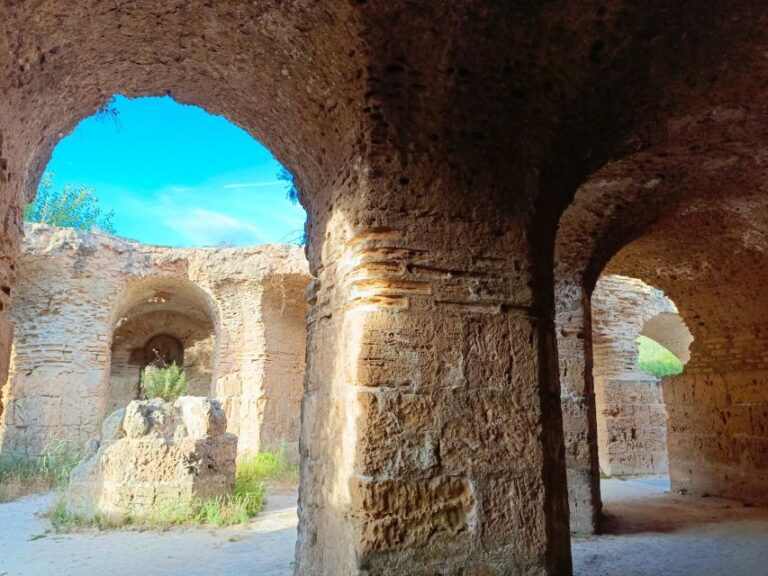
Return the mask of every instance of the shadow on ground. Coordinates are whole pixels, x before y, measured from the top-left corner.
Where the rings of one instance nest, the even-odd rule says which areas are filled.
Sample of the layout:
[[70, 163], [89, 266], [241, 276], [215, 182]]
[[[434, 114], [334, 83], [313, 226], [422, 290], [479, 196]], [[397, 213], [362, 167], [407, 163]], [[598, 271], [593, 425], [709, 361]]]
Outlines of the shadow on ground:
[[606, 517], [602, 535], [572, 539], [575, 576], [714, 576], [731, 575], [768, 576], [768, 509], [747, 506], [738, 502], [717, 498], [706, 498], [669, 493], [668, 485], [660, 479], [610, 480], [601, 482]]

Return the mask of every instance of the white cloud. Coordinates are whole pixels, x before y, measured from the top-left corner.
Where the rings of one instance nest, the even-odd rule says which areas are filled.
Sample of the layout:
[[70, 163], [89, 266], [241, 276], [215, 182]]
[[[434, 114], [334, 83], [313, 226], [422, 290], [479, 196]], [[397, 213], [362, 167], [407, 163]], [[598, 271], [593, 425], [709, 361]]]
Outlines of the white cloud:
[[222, 243], [240, 245], [252, 245], [268, 241], [268, 236], [264, 231], [253, 225], [226, 214], [201, 208], [180, 209], [177, 207], [169, 216], [163, 219], [165, 225], [179, 233], [194, 245], [216, 245]]
[[268, 181], [246, 176], [238, 178], [220, 178], [194, 185], [172, 184], [153, 189], [133, 189], [122, 186], [99, 184], [97, 189], [110, 199], [109, 206], [116, 211], [115, 223], [119, 234], [152, 244], [179, 246], [213, 246], [223, 243], [241, 246], [292, 241], [300, 236], [306, 216], [301, 206], [289, 203], [280, 181]]
[[246, 189], [255, 188], [270, 187], [283, 183], [278, 180], [271, 180], [273, 181], [249, 182], [244, 182], [232, 183], [226, 184], [221, 187], [224, 189]]

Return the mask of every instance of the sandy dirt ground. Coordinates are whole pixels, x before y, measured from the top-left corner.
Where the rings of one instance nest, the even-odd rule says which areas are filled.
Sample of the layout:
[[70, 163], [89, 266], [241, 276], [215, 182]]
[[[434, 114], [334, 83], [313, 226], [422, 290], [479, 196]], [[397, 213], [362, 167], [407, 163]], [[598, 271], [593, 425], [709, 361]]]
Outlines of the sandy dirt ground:
[[768, 576], [768, 509], [746, 506], [742, 503], [715, 498], [705, 498], [669, 493], [667, 479], [637, 479], [628, 481], [603, 480], [602, 491], [606, 519], [604, 536], [573, 539], [574, 572], [576, 576]]
[[[0, 576], [210, 576], [287, 576], [291, 574], [296, 534], [296, 490], [283, 488], [269, 496], [267, 507], [259, 518], [245, 526], [221, 529], [187, 529], [164, 532], [91, 532], [63, 535], [47, 534], [49, 522], [35, 515], [51, 506], [53, 495], [36, 496], [0, 506]], [[665, 479], [639, 479], [627, 481], [603, 480], [602, 489], [606, 516], [606, 535], [573, 540], [574, 576], [768, 576], [768, 510], [726, 500], [669, 494]]]
[[283, 488], [282, 493], [269, 494], [264, 512], [252, 522], [243, 526], [215, 529], [180, 529], [163, 532], [144, 531], [90, 532], [64, 535], [46, 534], [50, 527], [50, 522], [35, 515], [48, 509], [54, 500], [54, 495], [35, 496], [0, 505], [0, 576], [230, 576], [286, 576], [292, 574], [297, 521], [296, 510], [297, 491]]

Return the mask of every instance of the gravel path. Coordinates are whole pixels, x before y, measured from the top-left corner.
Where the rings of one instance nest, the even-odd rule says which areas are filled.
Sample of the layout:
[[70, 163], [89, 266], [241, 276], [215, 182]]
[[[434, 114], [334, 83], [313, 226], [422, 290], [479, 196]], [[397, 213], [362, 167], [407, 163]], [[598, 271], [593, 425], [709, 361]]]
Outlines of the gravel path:
[[625, 481], [605, 480], [601, 483], [606, 516], [606, 536], [573, 539], [574, 574], [579, 576], [768, 576], [768, 509], [746, 506], [737, 502], [716, 498], [705, 498], [669, 494], [667, 482], [651, 479]]
[[[36, 496], [0, 506], [0, 576], [248, 576], [291, 576], [296, 533], [296, 490], [284, 490], [269, 497], [265, 512], [249, 525], [222, 529], [187, 529], [164, 532], [92, 532], [58, 536], [45, 533], [50, 524], [34, 515], [48, 508], [53, 500], [53, 495]], [[747, 507], [733, 501], [668, 494], [666, 482], [660, 478], [628, 481], [608, 480], [602, 482], [604, 505], [608, 518], [606, 535], [573, 539], [575, 576], [768, 576], [768, 509]]]
[[47, 520], [36, 517], [37, 513], [48, 509], [54, 499], [53, 495], [33, 496], [18, 501], [0, 505], [0, 576], [212, 576], [291, 576], [296, 534], [296, 490], [270, 495], [264, 512], [255, 520], [244, 526], [216, 529], [181, 529], [164, 532], [144, 531], [92, 532], [63, 535], [45, 534], [51, 525]]

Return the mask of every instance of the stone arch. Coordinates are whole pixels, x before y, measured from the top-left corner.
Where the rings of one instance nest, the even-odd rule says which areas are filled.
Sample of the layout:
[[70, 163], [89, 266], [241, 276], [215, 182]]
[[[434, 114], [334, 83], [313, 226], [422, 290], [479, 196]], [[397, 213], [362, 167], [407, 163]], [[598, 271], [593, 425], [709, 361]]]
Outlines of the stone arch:
[[641, 335], [651, 338], [676, 353], [677, 357], [686, 362], [690, 356], [688, 349], [693, 340], [693, 336], [678, 311], [676, 304], [662, 291], [636, 278], [618, 275], [605, 274], [598, 280], [591, 298], [593, 341], [593, 373], [597, 376], [614, 377], [620, 375], [627, 377], [639, 377], [637, 337]]
[[690, 346], [693, 341], [693, 336], [682, 317], [677, 312], [661, 312], [649, 319], [645, 322], [639, 335], [645, 336], [659, 343], [671, 352], [685, 365], [690, 359]]
[[113, 306], [110, 367], [107, 386], [105, 415], [140, 396], [139, 376], [142, 369], [153, 361], [147, 346], [161, 338], [176, 340], [182, 349], [174, 355], [183, 361], [190, 395], [212, 396], [214, 392], [218, 362], [218, 336], [221, 331], [218, 308], [210, 295], [190, 280], [177, 276], [154, 275], [134, 280], [124, 287]]
[[[54, 144], [81, 119], [96, 112], [113, 93], [131, 97], [171, 95], [180, 102], [198, 105], [212, 113], [226, 116], [272, 150], [302, 183], [319, 167], [342, 151], [342, 147], [317, 149], [308, 143], [322, 140], [325, 133], [343, 143], [349, 124], [347, 100], [329, 90], [332, 85], [350, 87], [349, 71], [357, 64], [348, 54], [354, 49], [355, 33], [338, 35], [340, 27], [350, 33], [357, 27], [347, 2], [331, 2], [322, 7], [285, 8], [259, 3], [243, 6], [181, 6], [173, 10], [129, 9], [86, 6], [73, 3], [48, 12], [12, 6], [8, 11], [5, 25], [48, 32], [37, 41], [16, 46], [17, 71], [28, 80], [19, 82], [19, 96], [34, 94], [36, 101], [27, 103], [40, 111], [35, 123], [22, 132], [7, 126], [4, 132], [4, 152], [19, 152], [28, 158], [13, 170], [9, 183], [20, 187], [23, 194], [31, 195]], [[7, 106], [23, 105], [24, 100], [9, 99]], [[152, 32], [161, 21], [166, 35]], [[1, 30], [6, 38], [14, 34], [6, 26]], [[330, 65], [317, 67], [311, 62], [324, 60]], [[305, 34], [309, 25], [314, 34]]]
[[[750, 107], [723, 101], [684, 117], [668, 120], [666, 135], [656, 144], [609, 162], [585, 180], [561, 218], [556, 245], [556, 279], [557, 315], [563, 409], [572, 413], [564, 418], [569, 472], [569, 488], [572, 528], [582, 531], [596, 528], [600, 509], [594, 381], [591, 376], [592, 355], [590, 301], [600, 274], [608, 273], [634, 277], [664, 290], [680, 307], [679, 313], [694, 337], [686, 374], [696, 370], [696, 351], [703, 341], [702, 327], [721, 324], [717, 331], [729, 341], [728, 331], [739, 332], [733, 314], [729, 320], [722, 318], [726, 310], [739, 311], [749, 299], [743, 292], [745, 285], [755, 286], [756, 276], [747, 280], [745, 271], [753, 268], [763, 238], [765, 185], [755, 164], [766, 151], [762, 136], [764, 122]], [[734, 258], [724, 253], [725, 245], [739, 256]], [[676, 483], [675, 465], [671, 465], [672, 484]], [[676, 410], [670, 409], [670, 431]], [[743, 316], [746, 327], [756, 323]], [[585, 339], [577, 345], [576, 333]], [[695, 282], [693, 278], [707, 278], [704, 282]], [[723, 238], [719, 245], [712, 239]], [[706, 229], [713, 236], [703, 236]], [[664, 393], [667, 401], [674, 397]], [[737, 292], [744, 300], [734, 298]]]
[[[590, 2], [516, 6], [500, 2], [331, 2], [90, 3], [76, 2], [7, 3], [0, 28], [7, 45], [2, 54], [0, 183], [4, 200], [2, 219], [9, 257], [0, 262], [3, 277], [12, 278], [22, 194], [30, 192], [54, 140], [116, 91], [130, 95], [167, 93], [231, 117], [262, 140], [296, 174], [310, 215], [308, 252], [312, 274], [308, 384], [304, 404], [300, 538], [296, 573], [481, 571], [515, 572], [522, 566], [552, 574], [570, 574], [553, 312], [558, 315], [565, 421], [581, 423], [565, 444], [576, 477], [593, 478], [590, 441], [590, 366], [589, 296], [604, 261], [643, 230], [631, 223], [659, 220], [652, 207], [670, 207], [664, 185], [682, 174], [741, 164], [741, 169], [762, 165], [754, 155], [766, 130], [762, 102], [766, 75], [764, 5], [746, 2], [735, 19], [733, 1], [699, 5], [615, 2], [597, 9]], [[591, 272], [572, 270], [552, 277], [554, 228], [576, 185], [608, 159], [643, 152], [669, 142], [668, 154], [638, 173], [637, 190], [656, 187], [647, 205], [625, 189], [616, 205], [605, 198], [582, 212], [574, 249], [587, 251]], [[585, 506], [587, 518], [598, 514], [599, 498]], [[716, 138], [685, 137], [697, 130]], [[344, 219], [349, 230], [330, 229]]]
[[[766, 431], [762, 407], [766, 400], [761, 384], [766, 367], [763, 354], [768, 311], [761, 299], [755, 297], [767, 279], [764, 266], [765, 237], [768, 209], [764, 198], [750, 195], [722, 199], [717, 205], [702, 205], [698, 209], [665, 221], [647, 234], [622, 248], [609, 262], [608, 270], [638, 275], [662, 287], [678, 302], [681, 316], [691, 328], [694, 340], [690, 348], [690, 359], [683, 374], [663, 380], [664, 396], [669, 410], [670, 472], [673, 489], [684, 489], [693, 494], [709, 494], [766, 503], [767, 484], [758, 470]], [[696, 258], [692, 261], [689, 251], [695, 250]]]
[[683, 320], [677, 313], [677, 307], [663, 292], [637, 279], [614, 275], [602, 275], [598, 281], [591, 300], [592, 309], [593, 369], [596, 409], [598, 452], [601, 473], [614, 476], [668, 475], [667, 412], [662, 390], [662, 378], [640, 370], [638, 336], [649, 334], [675, 347], [679, 355], [687, 358], [688, 347], [693, 339]]
[[[360, 148], [368, 148], [376, 122], [360, 110], [375, 104], [368, 76], [378, 74], [383, 65], [369, 63], [370, 51], [361, 31], [366, 29], [353, 2], [334, 0], [322, 3], [225, 2], [126, 6], [88, 5], [75, 2], [48, 7], [6, 6], [0, 19], [0, 36], [14, 44], [13, 55], [1, 61], [3, 97], [0, 106], [0, 189], [4, 244], [0, 267], [3, 281], [12, 279], [22, 231], [21, 209], [32, 196], [54, 144], [82, 118], [92, 114], [116, 92], [130, 97], [171, 94], [178, 102], [198, 105], [212, 113], [227, 117], [265, 145], [294, 176], [301, 200], [308, 212], [309, 252], [312, 270], [320, 269], [325, 230], [321, 222], [338, 200], [339, 191], [359, 190], [370, 169], [358, 163]], [[328, 572], [340, 572], [358, 562], [347, 548], [337, 549], [345, 514], [335, 511], [349, 504], [348, 490], [339, 485], [323, 485], [324, 471], [304, 466], [301, 476], [318, 489], [304, 491], [307, 514], [302, 517], [303, 544], [296, 556], [300, 572], [310, 574], [325, 566]], [[333, 471], [339, 464], [332, 454], [320, 458], [320, 453], [337, 449], [317, 439], [317, 462]], [[328, 515], [318, 546], [311, 532], [315, 522], [306, 515]], [[0, 315], [0, 342], [11, 342], [11, 327], [5, 315]], [[339, 550], [332, 554], [319, 551], [326, 547]], [[0, 293], [3, 306], [8, 298]]]

